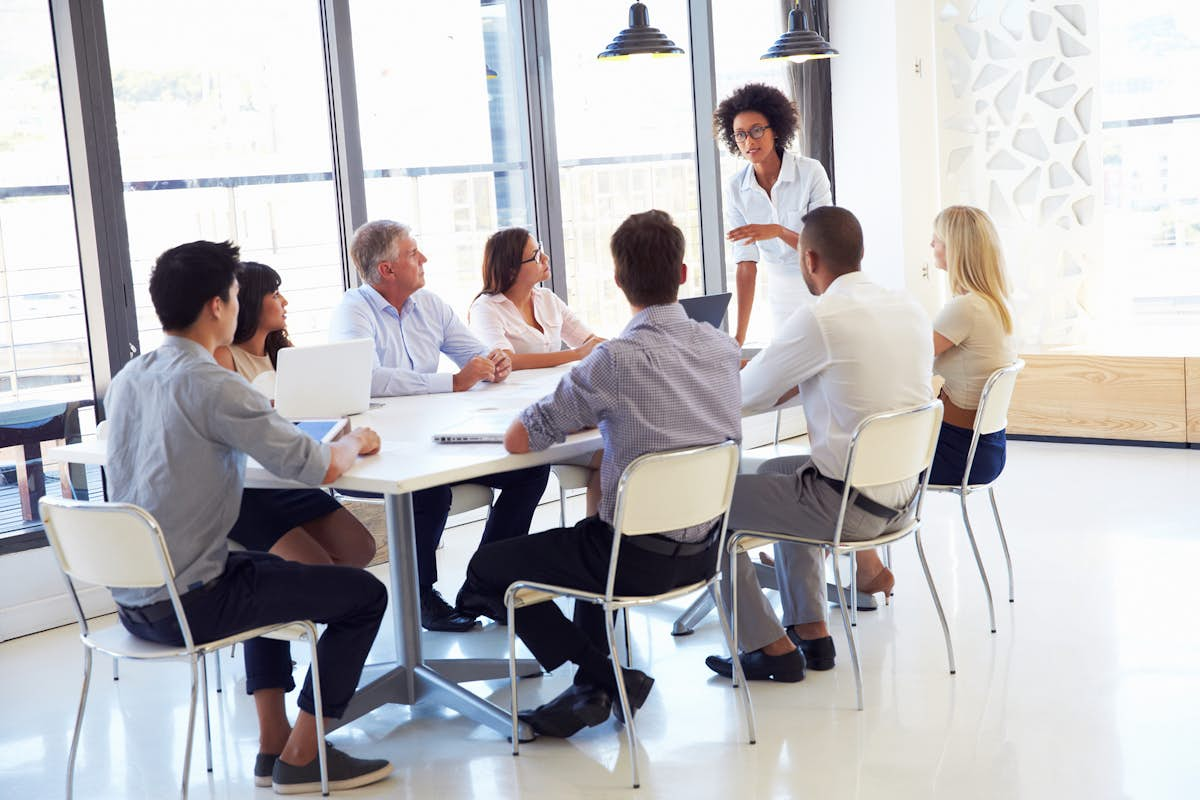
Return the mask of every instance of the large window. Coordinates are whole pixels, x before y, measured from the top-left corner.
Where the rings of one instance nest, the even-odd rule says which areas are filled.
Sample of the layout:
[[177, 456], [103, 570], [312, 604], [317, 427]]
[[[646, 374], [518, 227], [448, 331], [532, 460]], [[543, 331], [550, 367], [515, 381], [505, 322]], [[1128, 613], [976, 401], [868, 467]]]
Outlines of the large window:
[[[612, 281], [613, 268], [608, 243], [613, 230], [630, 214], [656, 208], [669, 212], [684, 233], [687, 244], [688, 282], [681, 290], [681, 296], [703, 294], [703, 288], [690, 62], [687, 56], [600, 61], [595, 57], [627, 23], [630, 2], [620, 0], [580, 3], [575, 0], [553, 0], [549, 3], [555, 113], [565, 253], [551, 253], [551, 258], [565, 260], [569, 304], [594, 330], [609, 336], [619, 333], [629, 318], [628, 304]], [[689, 50], [687, 8], [685, 0], [658, 0], [650, 5], [651, 22], [682, 48]]]
[[231, 240], [240, 245], [243, 259], [264, 262], [280, 272], [288, 305], [288, 331], [297, 343], [326, 340], [329, 315], [343, 289], [318, 4], [279, 0], [187, 2], [183, 0], [108, 0], [105, 5], [140, 336], [143, 352], [161, 341], [161, 330], [147, 292], [148, 275], [155, 259], [166, 248], [196, 239]]
[[519, 5], [517, 1], [443, 0], [437, 3], [397, 3], [384, 0], [356, 0], [351, 6], [361, 133], [369, 217], [394, 219], [411, 226], [429, 262], [426, 268], [427, 287], [447, 300], [464, 319], [470, 303], [482, 287], [481, 268], [484, 241], [498, 228], [518, 226], [533, 230], [533, 208]]
[[0, 127], [0, 537], [38, 525], [36, 503], [42, 493], [59, 494], [58, 467], [40, 463], [42, 443], [79, 435], [81, 409], [87, 427], [93, 391], [72, 206], [67, 187], [67, 161], [50, 20], [45, 1], [19, 0], [0, 5], [0, 101], [5, 121]]
[[1103, 228], [1105, 232], [1106, 314], [1097, 344], [1153, 354], [1169, 354], [1194, 346], [1200, 317], [1200, 139], [1200, 93], [1195, 86], [1200, 69], [1200, 6], [1168, 0], [1145, 0], [1134, 5], [1105, 0], [1100, 5], [1101, 61], [1100, 106], [1103, 129]]

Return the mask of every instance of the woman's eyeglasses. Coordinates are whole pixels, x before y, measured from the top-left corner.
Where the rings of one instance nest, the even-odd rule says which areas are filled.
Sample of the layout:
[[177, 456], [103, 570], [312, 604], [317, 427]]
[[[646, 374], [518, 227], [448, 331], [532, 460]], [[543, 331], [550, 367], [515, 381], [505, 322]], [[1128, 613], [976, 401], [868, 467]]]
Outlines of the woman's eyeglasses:
[[537, 243], [537, 248], [534, 254], [529, 258], [523, 259], [519, 264], [531, 263], [540, 260], [544, 252], [541, 243]]
[[766, 125], [755, 125], [747, 131], [743, 131], [739, 130], [734, 132], [734, 137], [737, 143], [743, 143], [748, 137], [754, 140], [758, 140], [762, 138], [766, 130], [772, 126]]

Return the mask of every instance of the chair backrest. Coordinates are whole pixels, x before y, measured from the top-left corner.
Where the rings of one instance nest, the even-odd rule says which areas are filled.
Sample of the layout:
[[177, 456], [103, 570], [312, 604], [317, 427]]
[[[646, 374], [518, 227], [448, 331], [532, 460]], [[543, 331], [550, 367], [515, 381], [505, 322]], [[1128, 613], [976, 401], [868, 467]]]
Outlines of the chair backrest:
[[730, 504], [738, 467], [739, 449], [735, 442], [730, 441], [715, 445], [648, 454], [635, 459], [625, 470], [619, 483], [613, 527], [623, 535], [640, 535], [665, 532], [698, 525], [724, 515]]
[[854, 487], [867, 487], [893, 483], [915, 477], [927, 469], [932, 461], [943, 416], [943, 406], [940, 400], [934, 400], [920, 406], [871, 416], [858, 425], [852, 437], [846, 477], [847, 484]]
[[986, 382], [982, 392], [976, 416], [975, 428], [980, 435], [994, 433], [1007, 427], [1007, 415], [1018, 375], [1025, 366], [1025, 362], [1019, 358], [1015, 363], [994, 371]]
[[273, 369], [259, 374], [251, 382], [251, 386], [266, 397], [273, 400], [275, 396], [276, 378], [277, 374]]
[[133, 504], [79, 501], [42, 497], [39, 504], [48, 540], [63, 572], [74, 579], [103, 586], [121, 588], [151, 588], [163, 586], [173, 581], [174, 571], [160, 528], [148, 512]]

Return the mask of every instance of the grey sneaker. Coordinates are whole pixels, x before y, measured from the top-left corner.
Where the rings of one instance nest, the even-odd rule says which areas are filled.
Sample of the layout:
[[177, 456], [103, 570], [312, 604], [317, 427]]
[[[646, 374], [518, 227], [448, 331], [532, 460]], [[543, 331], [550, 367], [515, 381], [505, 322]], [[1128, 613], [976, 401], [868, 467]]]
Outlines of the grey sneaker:
[[[386, 759], [360, 759], [351, 756], [326, 743], [329, 786], [330, 791], [350, 789], [368, 785], [383, 779], [392, 772], [393, 766]], [[302, 766], [294, 766], [277, 759], [273, 767], [272, 782], [275, 794], [295, 794], [321, 791], [319, 757]]]
[[257, 787], [270, 787], [272, 784], [272, 779], [274, 764], [278, 758], [278, 754], [257, 753], [253, 772], [254, 778], [254, 782]]

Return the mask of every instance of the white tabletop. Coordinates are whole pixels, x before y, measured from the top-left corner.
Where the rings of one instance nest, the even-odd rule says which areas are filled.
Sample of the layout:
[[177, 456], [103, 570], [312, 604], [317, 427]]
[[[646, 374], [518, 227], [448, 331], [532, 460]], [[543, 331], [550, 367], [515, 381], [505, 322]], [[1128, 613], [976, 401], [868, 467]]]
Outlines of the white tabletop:
[[[502, 444], [437, 444], [431, 436], [483, 412], [511, 412], [514, 417], [524, 408], [552, 391], [569, 366], [555, 368], [517, 371], [501, 384], [481, 383], [469, 392], [388, 398], [373, 401], [371, 411], [350, 418], [355, 427], [366, 425], [378, 431], [383, 443], [379, 455], [361, 457], [353, 468], [332, 484], [336, 488], [392, 494], [404, 493], [539, 464], [557, 463], [594, 452], [602, 446], [601, 434], [595, 429], [571, 435], [566, 441], [541, 452], [517, 455], [507, 453]], [[105, 442], [96, 440], [48, 449], [47, 460], [98, 465], [106, 464]], [[246, 484], [251, 487], [296, 486], [300, 484], [282, 481], [252, 460], [247, 463]]]

